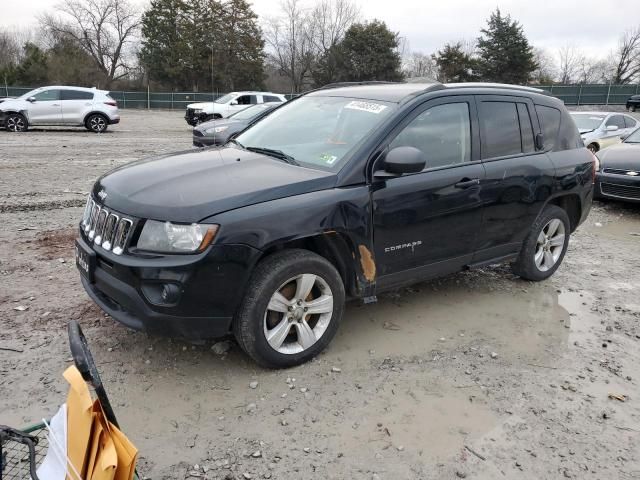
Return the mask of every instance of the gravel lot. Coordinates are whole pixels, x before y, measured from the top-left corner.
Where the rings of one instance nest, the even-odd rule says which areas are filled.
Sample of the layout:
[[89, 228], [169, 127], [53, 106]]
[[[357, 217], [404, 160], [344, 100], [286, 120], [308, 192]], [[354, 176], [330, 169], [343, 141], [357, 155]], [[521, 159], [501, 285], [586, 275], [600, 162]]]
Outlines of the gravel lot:
[[640, 207], [597, 202], [589, 218], [573, 237], [564, 264], [550, 281], [534, 284], [514, 277], [506, 265], [462, 273], [381, 296], [377, 305], [349, 305], [337, 336], [326, 352], [309, 364], [285, 371], [266, 371], [255, 366], [233, 343], [223, 356], [212, 351], [211, 344], [196, 346], [129, 331], [104, 316], [83, 292], [73, 261], [72, 242], [90, 184], [103, 172], [137, 158], [191, 147], [190, 130], [179, 112], [122, 111], [122, 123], [100, 136], [73, 129], [36, 129], [24, 134], [0, 134], [0, 424], [19, 426], [55, 413], [67, 391], [61, 373], [70, 362], [65, 329], [67, 320], [76, 318], [82, 323], [122, 426], [141, 450], [141, 472], [154, 479], [200, 477], [215, 479], [382, 479], [515, 478], [640, 479]]

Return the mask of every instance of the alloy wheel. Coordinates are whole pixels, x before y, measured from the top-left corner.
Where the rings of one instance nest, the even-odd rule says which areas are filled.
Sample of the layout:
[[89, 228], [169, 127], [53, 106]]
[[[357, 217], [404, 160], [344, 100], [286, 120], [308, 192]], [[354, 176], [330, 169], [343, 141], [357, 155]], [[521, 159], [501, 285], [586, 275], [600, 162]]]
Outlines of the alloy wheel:
[[25, 127], [25, 122], [23, 118], [18, 116], [10, 116], [7, 120], [7, 128], [9, 131], [18, 132], [24, 131]]
[[291, 278], [282, 284], [271, 297], [264, 316], [264, 334], [270, 346], [279, 353], [286, 354], [296, 354], [308, 350], [321, 338], [329, 326], [333, 316], [334, 302], [333, 294], [327, 282], [318, 275], [306, 273]]
[[548, 271], [557, 263], [563, 251], [566, 237], [565, 226], [561, 220], [554, 218], [549, 221], [543, 228], [538, 236], [534, 260], [537, 268], [541, 271]]
[[105, 130], [106, 126], [106, 122], [103, 117], [96, 115], [90, 119], [90, 126], [91, 130], [97, 133], [99, 133]]

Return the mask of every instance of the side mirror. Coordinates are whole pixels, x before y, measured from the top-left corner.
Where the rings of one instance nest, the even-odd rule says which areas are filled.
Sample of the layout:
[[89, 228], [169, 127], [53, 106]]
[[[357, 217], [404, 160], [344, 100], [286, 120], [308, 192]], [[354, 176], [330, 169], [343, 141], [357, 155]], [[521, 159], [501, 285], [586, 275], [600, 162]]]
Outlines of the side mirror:
[[30, 97], [26, 100], [31, 103], [32, 103], [36, 102], [36, 98], [33, 96]]
[[230, 104], [231, 106], [235, 106], [239, 104], [238, 103], [235, 99], [234, 101], [231, 101]]
[[[421, 172], [425, 167], [427, 159], [425, 154], [420, 150], [411, 146], [400, 146], [392, 149], [384, 156], [384, 172], [393, 176], [398, 175]], [[386, 176], [384, 175], [377, 175], [378, 176]]]
[[619, 129], [618, 126], [614, 125], [609, 125], [607, 126], [606, 127], [606, 131], [610, 132], [615, 131], [617, 131]]

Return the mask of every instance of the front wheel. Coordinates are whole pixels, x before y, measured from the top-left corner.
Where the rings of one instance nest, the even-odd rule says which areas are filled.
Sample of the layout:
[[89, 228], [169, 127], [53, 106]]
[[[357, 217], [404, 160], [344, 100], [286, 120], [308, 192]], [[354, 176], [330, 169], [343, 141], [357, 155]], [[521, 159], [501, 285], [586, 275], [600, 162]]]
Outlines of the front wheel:
[[28, 130], [28, 123], [26, 118], [24, 115], [17, 113], [8, 114], [5, 120], [5, 127], [7, 131], [14, 132], [24, 132]]
[[547, 279], [555, 272], [562, 262], [568, 246], [570, 231], [570, 222], [564, 209], [554, 205], [548, 205], [534, 223], [524, 243], [518, 259], [513, 266], [514, 273], [527, 280], [540, 281]]
[[97, 133], [102, 133], [106, 131], [108, 127], [108, 122], [105, 116], [100, 114], [91, 114], [87, 119], [85, 125], [88, 130]]
[[321, 256], [305, 250], [285, 250], [267, 257], [257, 267], [248, 285], [245, 296], [234, 322], [234, 333], [242, 349], [260, 365], [270, 368], [285, 368], [301, 364], [311, 359], [324, 349], [334, 336], [343, 313], [345, 297], [344, 285], [339, 274], [333, 265]]

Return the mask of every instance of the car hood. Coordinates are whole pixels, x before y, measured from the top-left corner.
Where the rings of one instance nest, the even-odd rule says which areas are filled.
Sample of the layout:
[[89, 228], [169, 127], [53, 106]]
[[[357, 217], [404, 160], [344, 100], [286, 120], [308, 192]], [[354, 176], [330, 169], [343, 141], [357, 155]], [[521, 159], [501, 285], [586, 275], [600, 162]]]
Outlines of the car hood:
[[204, 110], [205, 111], [213, 112], [213, 111], [221, 109], [224, 105], [222, 104], [217, 104], [213, 102], [203, 102], [199, 103], [187, 104], [187, 108]]
[[335, 185], [336, 175], [332, 173], [288, 164], [270, 157], [229, 146], [221, 148], [184, 152], [136, 162], [118, 168], [106, 174], [95, 183], [93, 190], [94, 199], [103, 198], [105, 206], [126, 214], [141, 218], [192, 223], [222, 212], [272, 200], [330, 188]]
[[602, 167], [635, 170], [640, 171], [640, 144], [626, 144], [621, 144], [609, 147], [598, 152], [598, 157], [600, 160]]
[[193, 129], [204, 132], [206, 130], [215, 127], [223, 127], [234, 128], [238, 127], [239, 128], [246, 125], [246, 121], [237, 120], [229, 119], [218, 119], [214, 120], [211, 120], [200, 124]]
[[24, 109], [27, 102], [23, 100], [13, 99], [6, 99], [0, 103], [0, 111], [15, 110], [19, 110]]

